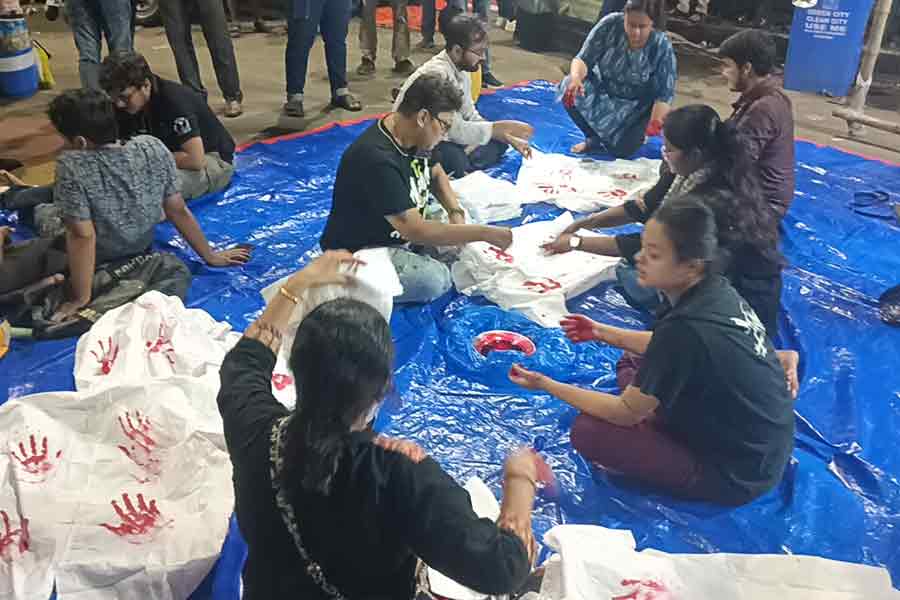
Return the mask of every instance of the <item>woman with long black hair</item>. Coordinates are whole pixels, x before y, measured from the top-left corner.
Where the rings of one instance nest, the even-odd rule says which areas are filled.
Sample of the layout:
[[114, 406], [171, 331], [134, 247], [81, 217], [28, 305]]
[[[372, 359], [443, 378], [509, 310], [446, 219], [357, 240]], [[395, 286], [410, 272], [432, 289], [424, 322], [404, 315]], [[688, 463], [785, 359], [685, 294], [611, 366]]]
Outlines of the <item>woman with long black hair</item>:
[[411, 599], [415, 589], [414, 573], [418, 559], [462, 584], [484, 594], [506, 594], [516, 591], [527, 578], [535, 548], [531, 530], [531, 512], [538, 473], [535, 455], [525, 450], [514, 454], [506, 461], [500, 519], [495, 522], [475, 516], [467, 493], [415, 444], [376, 437], [369, 428], [391, 384], [394, 352], [390, 330], [384, 318], [371, 306], [351, 299], [332, 300], [314, 309], [301, 321], [288, 360], [297, 385], [296, 411], [291, 412], [276, 401], [271, 391], [271, 380], [284, 326], [304, 291], [322, 285], [352, 283], [353, 255], [343, 251], [328, 252], [289, 279], [258, 320], [251, 325], [223, 362], [218, 402], [234, 473], [237, 521], [249, 548], [243, 575], [245, 599], [295, 598], [312, 599]]

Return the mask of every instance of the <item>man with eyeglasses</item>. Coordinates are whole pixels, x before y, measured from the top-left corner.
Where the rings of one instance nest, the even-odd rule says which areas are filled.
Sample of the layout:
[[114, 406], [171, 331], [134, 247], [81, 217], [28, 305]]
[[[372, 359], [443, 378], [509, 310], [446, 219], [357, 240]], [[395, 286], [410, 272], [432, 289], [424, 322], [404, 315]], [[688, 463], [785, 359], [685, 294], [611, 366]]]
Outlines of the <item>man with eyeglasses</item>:
[[126, 140], [140, 134], [149, 134], [161, 140], [172, 153], [176, 163], [181, 192], [186, 201], [226, 188], [233, 175], [234, 140], [199, 93], [179, 83], [163, 79], [152, 72], [145, 58], [140, 54], [130, 51], [118, 51], [110, 54], [101, 64], [100, 83], [115, 103], [120, 136]]
[[396, 98], [394, 106], [395, 111], [401, 105], [410, 86], [420, 77], [426, 74], [438, 74], [449, 79], [462, 96], [462, 105], [445, 141], [435, 148], [435, 161], [439, 163], [450, 177], [459, 178], [471, 172], [484, 169], [498, 162], [510, 146], [527, 158], [531, 153], [529, 142], [534, 129], [526, 123], [509, 120], [491, 122], [484, 119], [479, 113], [472, 99], [470, 73], [477, 72], [484, 61], [488, 45], [488, 35], [484, 23], [475, 15], [457, 14], [443, 23], [441, 28], [446, 41], [446, 49], [421, 66], [407, 79]]
[[[512, 232], [507, 228], [469, 224], [442, 167], [430, 161], [431, 150], [453, 129], [462, 101], [462, 94], [454, 82], [439, 74], [425, 74], [412, 83], [395, 111], [369, 127], [344, 153], [337, 172], [333, 192], [333, 203], [320, 244], [324, 250], [342, 249], [354, 252], [364, 248], [387, 248], [404, 289], [403, 294], [395, 299], [396, 303], [430, 302], [448, 291], [452, 284], [449, 268], [442, 262], [428, 255], [436, 248], [483, 241], [505, 250], [512, 242]], [[448, 223], [440, 220], [445, 211]], [[430, 201], [433, 194], [440, 206]]]

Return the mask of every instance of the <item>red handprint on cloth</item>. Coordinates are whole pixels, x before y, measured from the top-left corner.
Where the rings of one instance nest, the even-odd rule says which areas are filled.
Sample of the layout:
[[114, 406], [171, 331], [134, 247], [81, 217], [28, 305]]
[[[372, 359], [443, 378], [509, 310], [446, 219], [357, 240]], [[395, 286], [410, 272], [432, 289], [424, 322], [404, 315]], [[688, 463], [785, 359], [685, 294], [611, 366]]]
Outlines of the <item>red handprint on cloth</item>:
[[102, 340], [97, 341], [100, 349], [99, 354], [92, 349], [89, 354], [93, 355], [99, 364], [102, 375], [108, 375], [111, 371], [117, 357], [119, 350], [118, 344], [114, 343], [111, 337], [109, 337], [105, 348]]
[[503, 262], [510, 264], [514, 262], [514, 257], [503, 250], [495, 246], [490, 246], [483, 252], [488, 255], [493, 254], [495, 258]]
[[55, 461], [62, 456], [62, 450], [57, 451], [55, 456], [51, 456], [48, 439], [45, 435], [39, 445], [35, 434], [30, 434], [28, 447], [22, 440], [9, 453], [21, 467], [27, 481], [34, 483], [40, 483], [46, 480], [55, 465]]
[[101, 527], [133, 544], [141, 544], [152, 540], [155, 533], [171, 524], [173, 520], [165, 520], [157, 507], [156, 500], [152, 499], [148, 503], [141, 493], [137, 494], [137, 505], [136, 507], [127, 493], [123, 493], [122, 498], [124, 510], [117, 500], [112, 500], [111, 505], [122, 522], [117, 525], [106, 523], [99, 523]]
[[163, 355], [173, 368], [175, 365], [175, 351], [171, 337], [172, 336], [170, 328], [164, 323], [160, 323], [157, 339], [153, 342], [147, 340], [146, 345], [149, 354], [159, 353]]
[[612, 597], [611, 600], [674, 600], [672, 594], [665, 585], [653, 580], [626, 580], [621, 581], [621, 586], [633, 588], [628, 590], [626, 595]]
[[612, 179], [631, 181], [637, 181], [639, 178], [638, 174], [625, 172], [626, 173], [617, 173], [612, 175]]
[[29, 522], [27, 518], [20, 518], [20, 525], [18, 529], [12, 529], [10, 518], [6, 511], [0, 510], [0, 520], [2, 520], [3, 528], [0, 532], [0, 558], [8, 563], [29, 550], [30, 542], [30, 536], [28, 526]]
[[271, 380], [277, 391], [281, 391], [294, 383], [294, 380], [292, 376], [287, 374], [273, 374]]
[[615, 190], [604, 191], [598, 192], [598, 195], [605, 199], [610, 200], [614, 200], [624, 198], [628, 195], [626, 191], [622, 189], [613, 189]]
[[119, 416], [118, 421], [123, 433], [131, 442], [129, 446], [117, 445], [118, 449], [136, 465], [144, 471], [149, 477], [134, 477], [140, 483], [146, 483], [161, 474], [161, 461], [157, 456], [157, 442], [152, 436], [152, 424], [148, 417], [142, 415], [139, 411], [135, 411], [133, 416], [129, 411]]
[[554, 279], [545, 277], [543, 281], [529, 280], [524, 282], [522, 285], [531, 291], [535, 291], [539, 294], [543, 294], [553, 290], [559, 289], [562, 287], [560, 283]]

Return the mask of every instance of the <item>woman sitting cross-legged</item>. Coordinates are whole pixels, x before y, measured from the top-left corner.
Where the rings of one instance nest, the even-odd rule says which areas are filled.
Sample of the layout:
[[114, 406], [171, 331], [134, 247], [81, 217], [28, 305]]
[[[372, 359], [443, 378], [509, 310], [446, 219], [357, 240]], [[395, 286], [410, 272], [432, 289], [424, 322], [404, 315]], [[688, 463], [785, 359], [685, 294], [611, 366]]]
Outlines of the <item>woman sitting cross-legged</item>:
[[351, 283], [352, 276], [340, 271], [358, 264], [347, 251], [329, 251], [290, 279], [223, 361], [218, 402], [233, 468], [237, 520], [249, 549], [243, 576], [245, 600], [298, 597], [308, 600], [413, 598], [417, 558], [464, 585], [484, 594], [507, 594], [518, 590], [529, 574], [535, 547], [531, 531], [531, 513], [538, 474], [535, 455], [527, 450], [511, 455], [506, 462], [501, 513], [498, 523], [476, 517], [466, 491], [412, 443], [377, 437], [369, 430], [374, 416], [391, 385], [394, 351], [389, 325], [372, 306], [350, 299], [331, 300], [315, 308], [301, 322], [288, 359], [296, 381], [297, 407], [293, 413], [277, 402], [271, 391], [271, 379], [284, 327], [304, 291], [322, 285]]
[[583, 316], [566, 317], [561, 324], [570, 339], [577, 342], [600, 341], [644, 357], [633, 380], [619, 380], [622, 392], [619, 396], [563, 384], [515, 365], [509, 379], [523, 387], [545, 391], [581, 410], [571, 430], [572, 444], [589, 462], [681, 497], [728, 505], [743, 505], [768, 491], [779, 482], [792, 451], [794, 420], [791, 399], [780, 362], [762, 324], [750, 306], [712, 266], [719, 251], [713, 213], [692, 194], [676, 202], [663, 204], [646, 224], [637, 263], [640, 284], [661, 290], [673, 307], [650, 332], [634, 331], [598, 324]]

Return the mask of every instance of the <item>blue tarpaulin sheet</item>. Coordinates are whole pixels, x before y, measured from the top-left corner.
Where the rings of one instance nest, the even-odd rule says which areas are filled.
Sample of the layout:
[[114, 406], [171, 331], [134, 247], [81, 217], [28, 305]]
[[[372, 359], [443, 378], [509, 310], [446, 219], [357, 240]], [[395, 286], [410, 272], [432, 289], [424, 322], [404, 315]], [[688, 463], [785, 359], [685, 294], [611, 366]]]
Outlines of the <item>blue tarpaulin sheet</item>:
[[[513, 387], [504, 376], [515, 356], [497, 352], [485, 358], [471, 350], [472, 339], [483, 331], [500, 328], [518, 331], [534, 338], [539, 350], [524, 363], [570, 382], [612, 392], [617, 351], [595, 344], [574, 346], [558, 330], [542, 329], [518, 315], [452, 292], [430, 305], [396, 308], [391, 323], [397, 347], [396, 384], [400, 398], [382, 409], [377, 427], [391, 434], [416, 440], [460, 481], [477, 474], [498, 492], [503, 459], [512, 448], [526, 443], [542, 451], [560, 479], [559, 491], [538, 501], [534, 524], [538, 536], [559, 523], [588, 523], [632, 530], [640, 546], [675, 552], [795, 553], [884, 566], [900, 584], [900, 367], [900, 331], [879, 321], [876, 297], [900, 280], [900, 228], [893, 222], [856, 214], [847, 204], [859, 190], [900, 190], [899, 167], [798, 141], [798, 196], [784, 222], [783, 247], [791, 266], [786, 270], [779, 344], [801, 352], [802, 389], [796, 403], [796, 449], [782, 484], [758, 501], [735, 510], [679, 501], [597, 475], [571, 448], [568, 431], [576, 412], [560, 401]], [[256, 144], [238, 154], [236, 179], [227, 192], [191, 205], [209, 238], [219, 243], [253, 243], [253, 261], [242, 269], [214, 270], [201, 265], [168, 225], [160, 226], [156, 242], [189, 261], [196, 276], [187, 302], [242, 331], [263, 307], [259, 289], [303, 265], [314, 252], [330, 206], [333, 177], [343, 151], [371, 122], [334, 126], [312, 134]], [[481, 98], [480, 107], [487, 118], [517, 118], [536, 125], [535, 146], [545, 152], [565, 152], [580, 137], [546, 83], [536, 81]], [[73, 389], [74, 340], [33, 343], [18, 341], [0, 365], [0, 389], [11, 398], [38, 392]], [[234, 522], [217, 566], [192, 598], [222, 600], [238, 598], [239, 573], [246, 550]], [[569, 302], [569, 309], [612, 324], [640, 327], [645, 317], [629, 308], [613, 286], [603, 285]], [[522, 159], [510, 152], [491, 175], [514, 179]], [[521, 220], [549, 219], [561, 213], [554, 206], [530, 205]], [[645, 156], [659, 157], [658, 139], [641, 150]]]

